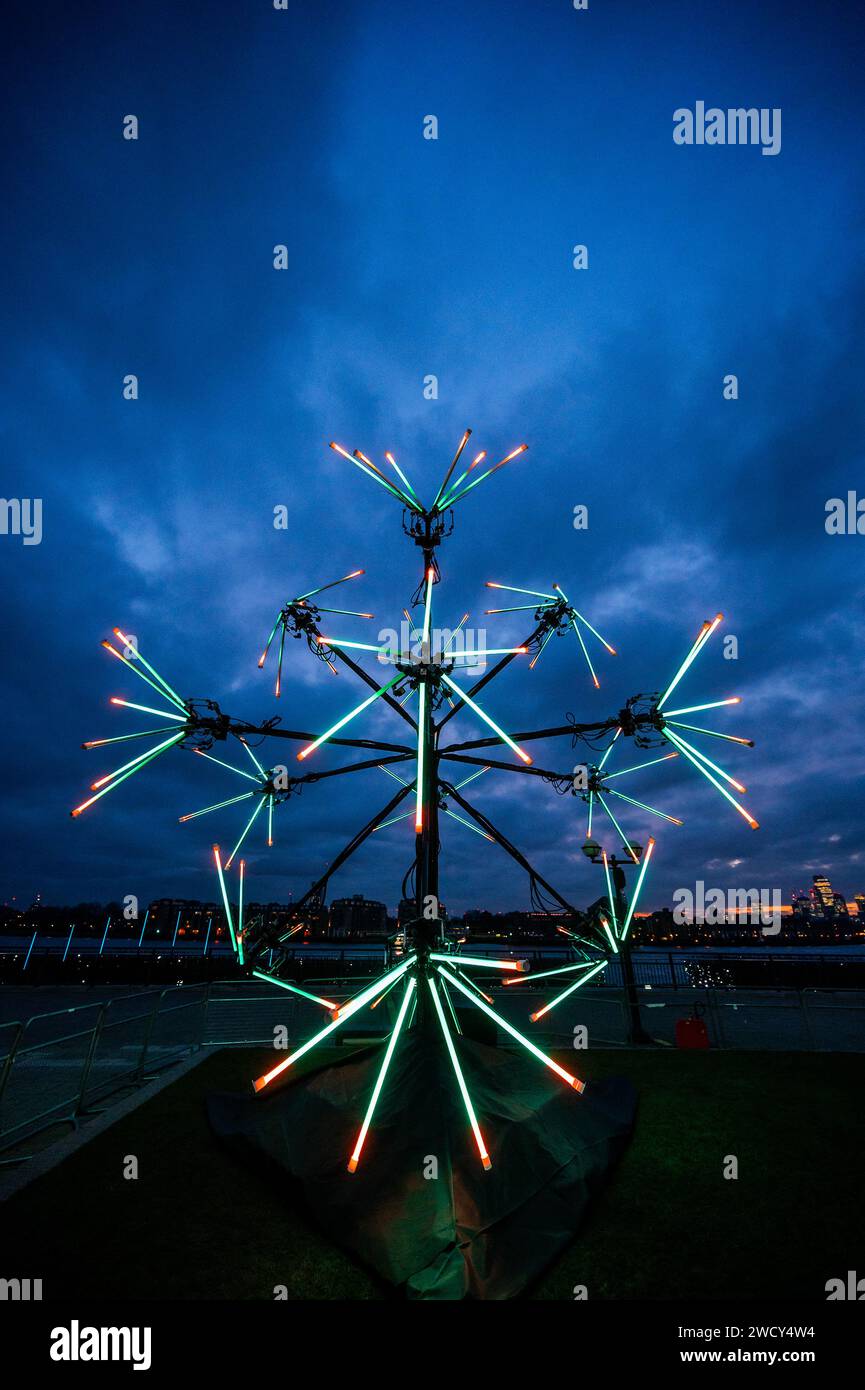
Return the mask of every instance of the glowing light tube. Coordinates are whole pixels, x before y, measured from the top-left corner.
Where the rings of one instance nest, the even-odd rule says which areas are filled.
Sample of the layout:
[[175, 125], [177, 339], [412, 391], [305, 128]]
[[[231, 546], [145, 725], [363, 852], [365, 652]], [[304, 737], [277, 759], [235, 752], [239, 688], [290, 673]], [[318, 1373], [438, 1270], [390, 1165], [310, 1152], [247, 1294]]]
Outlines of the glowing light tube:
[[569, 1073], [515, 1028], [482, 1000], [473, 995], [465, 985], [442, 966], [438, 965], [438, 973], [460, 991], [535, 1057], [556, 1074], [571, 1087], [580, 1093], [585, 1090], [585, 1083]]
[[237, 943], [234, 925], [224, 880], [223, 867], [221, 862], [219, 846], [214, 844], [213, 850], [226, 917], [229, 928], [232, 947], [237, 955]]
[[678, 728], [683, 728], [695, 732], [751, 747], [754, 747], [754, 741], [750, 739], [740, 736], [736, 736], [694, 725], [677, 720], [672, 720], [665, 716], [666, 722], [672, 723]]
[[[352, 456], [339, 444], [331, 442], [330, 447], [382, 486], [398, 500], [408, 502], [400, 490], [391, 485], [383, 476], [369, 468], [359, 459]], [[416, 510], [416, 504], [411, 503], [412, 510]]]
[[622, 731], [621, 727], [618, 727], [610, 744], [605, 751], [598, 766], [599, 771], [603, 769], [612, 751], [612, 750]]
[[274, 636], [282, 618], [282, 612], [281, 610], [274, 624], [273, 628], [260, 657], [258, 661], [258, 667], [262, 670]]
[[530, 984], [537, 980], [567, 973], [571, 973], [577, 970], [592, 968], [594, 961], [571, 961], [567, 965], [540, 972], [533, 972], [517, 980], [512, 978], [504, 983], [511, 985], [526, 983]]
[[630, 804], [634, 805], [664, 819], [670, 823], [680, 826], [684, 824], [681, 819], [671, 816], [647, 804], [621, 793], [614, 789], [608, 789], [608, 794], [614, 795], [625, 800]]
[[257, 783], [258, 779], [252, 775], [204, 751], [196, 747], [193, 751], [198, 755], [216, 763], [234, 772], [244, 778]]
[[583, 638], [575, 618], [571, 621], [592, 678], [595, 688], [599, 689], [600, 685]]
[[658, 702], [657, 709], [661, 709], [718, 625], [723, 620], [723, 614], [718, 613], [712, 622], [705, 621], [690, 650], [670, 683]]
[[184, 823], [200, 816], [239, 802], [255, 795], [255, 792], [250, 791], [228, 799], [224, 801], [207, 807], [192, 813], [188, 813], [178, 818], [180, 823]]
[[70, 812], [72, 817], [76, 817], [102, 797], [107, 794], [124, 781], [139, 771], [168, 748], [180, 742], [187, 735], [185, 730], [174, 735], [168, 740], [152, 749], [143, 759], [127, 771], [117, 776], [111, 782]]
[[620, 940], [624, 941], [627, 937], [632, 921], [648, 866], [655, 844], [655, 839], [650, 836], [647, 845], [631, 900], [620, 935]]
[[554, 583], [553, 586], [558, 592], [569, 606], [571, 611], [593, 634], [611, 654], [616, 655], [616, 649], [609, 644], [587, 619], [573, 606], [562, 588], [559, 584]]
[[538, 597], [554, 602], [557, 600], [558, 595], [544, 593], [539, 591], [535, 591], [515, 586], [511, 586], [491, 581], [486, 581], [486, 587]]
[[165, 725], [157, 728], [106, 738], [88, 741], [81, 745], [83, 749], [89, 749], [104, 746], [122, 741], [127, 741], [171, 732], [171, 726]]
[[185, 711], [183, 703], [164, 687], [148, 677], [135, 664], [121, 653], [108, 640], [102, 640], [101, 645], [130, 669], [162, 698], [167, 698], [178, 708]]
[[185, 711], [186, 707], [183, 700], [151, 663], [147, 661], [134, 643], [116, 626], [113, 630], [115, 635], [131, 650], [135, 651], [135, 661], [140, 661], [156, 680], [168, 696], [181, 710]]
[[418, 686], [419, 710], [417, 729], [418, 734], [417, 753], [415, 829], [416, 833], [421, 833], [423, 828], [424, 806], [425, 749], [426, 741], [426, 718], [427, 686], [425, 681]]
[[584, 984], [600, 971], [605, 968], [606, 962], [601, 962], [541, 1008], [531, 1015], [531, 1021], [536, 1022]]
[[393, 468], [405, 486], [408, 493], [417, 501], [417, 495], [407, 477], [399, 466], [391, 451], [386, 451], [384, 456], [386, 460]]
[[495, 843], [494, 837], [467, 819], [454, 812], [447, 808], [442, 808], [448, 817], [458, 822], [466, 828], [478, 834], [490, 842]]
[[608, 781], [621, 776], [626, 775], [634, 771], [677, 757], [679, 753], [673, 752], [624, 769], [607, 775], [606, 780]]
[[523, 973], [529, 971], [529, 962], [525, 960], [513, 961], [461, 955], [453, 956], [442, 953], [430, 953], [430, 959], [437, 962], [445, 962], [449, 964]]
[[238, 947], [238, 960], [240, 965], [244, 965], [243, 930], [243, 905], [245, 870], [245, 862], [242, 858], [239, 865], [239, 888], [238, 911], [237, 937]]
[[287, 991], [300, 996], [331, 1010], [335, 1009], [337, 1006], [334, 1002], [309, 992], [294, 984], [290, 983], [257, 969], [252, 969], [252, 975], [264, 981], [277, 986]]
[[665, 725], [665, 736], [675, 740], [677, 747], [681, 744], [681, 751], [688, 749], [699, 761], [707, 766], [737, 790], [744, 794], [747, 790], [745, 786], [708, 757], [702, 750], [693, 745], [681, 735], [676, 735], [667, 730]]
[[618, 954], [619, 952], [618, 944], [610, 928], [608, 921], [603, 917], [600, 919], [607, 936], [614, 954]]
[[599, 802], [605, 811], [622, 840], [623, 847], [636, 864], [638, 861], [638, 856], [634, 853], [629, 840], [622, 829], [602, 794], [598, 791], [596, 794]]
[[362, 1151], [373, 1117], [395, 1050], [416, 985], [415, 977], [409, 977], [394, 1027], [391, 1033], [364, 1119], [348, 1164], [348, 1171], [353, 1174], [357, 1169]]
[[741, 697], [730, 697], [730, 698], [667, 711], [665, 716], [669, 718], [678, 715], [704, 711], [710, 709], [741, 703]]
[[361, 576], [365, 573], [365, 569], [358, 569], [337, 580], [318, 587], [299, 596], [294, 602], [300, 602], [355, 578]]
[[524, 763], [531, 764], [532, 760], [530, 756], [521, 749], [481, 708], [446, 672], [442, 671], [441, 675], [444, 682], [449, 685], [466, 704], [509, 746]]
[[710, 771], [694, 755], [688, 746], [675, 735], [668, 730], [664, 730], [666, 734], [676, 742], [682, 752], [693, 764], [719, 791], [748, 823], [753, 830], [759, 828], [759, 822], [739, 803], [728, 793], [726, 789]]
[[[125, 764], [98, 779], [91, 784], [91, 790], [97, 790], [122, 774], [144, 762], [154, 750], [150, 749], [135, 757]], [[176, 741], [176, 734], [172, 734], [160, 747], [166, 747]]]
[[458, 492], [453, 488], [443, 500], [441, 505], [442, 509], [453, 505], [493, 473], [516, 457], [527, 451], [528, 445], [523, 443], [504, 458], [487, 470]]
[[391, 971], [363, 991], [339, 1011], [339, 1016], [333, 1020], [288, 1057], [271, 1070], [255, 1080], [253, 1089], [258, 1093], [274, 1079], [344, 1023], [362, 1007], [378, 994], [394, 979], [405, 973], [416, 960], [416, 956], [412, 954]]
[[259, 797], [258, 803], [243, 830], [229, 857], [226, 862], [225, 867], [229, 869], [237, 853], [247, 836], [260, 812], [261, 812], [269, 798], [263, 795]]
[[[465, 1081], [442, 1007], [434, 979], [430, 975], [427, 982], [451, 1062], [484, 1170], [488, 1171], [492, 1165], [477, 1119], [473, 1104]], [[459, 981], [453, 981], [464, 993], [469, 994]], [[469, 995], [473, 1002], [480, 1007], [483, 1002]]]
[[110, 697], [109, 703], [147, 713], [174, 721], [184, 723], [188, 723], [188, 716], [182, 716], [169, 711], [143, 706], [126, 700], [120, 697]]
[[464, 432], [454, 457], [446, 473], [442, 483], [435, 497], [433, 505], [433, 511], [437, 508], [439, 501], [443, 496], [447, 490], [450, 479], [458, 463], [464, 449], [472, 432], [468, 427]]
[[608, 858], [605, 850], [602, 850], [602, 858], [605, 874], [608, 900], [614, 933], [618, 934], [618, 926], [616, 914], [616, 899], [613, 892], [609, 867]]
[[382, 695], [388, 692], [403, 677], [399, 674], [371, 695], [339, 720], [329, 729], [297, 754], [298, 760], [303, 760], [335, 734]]

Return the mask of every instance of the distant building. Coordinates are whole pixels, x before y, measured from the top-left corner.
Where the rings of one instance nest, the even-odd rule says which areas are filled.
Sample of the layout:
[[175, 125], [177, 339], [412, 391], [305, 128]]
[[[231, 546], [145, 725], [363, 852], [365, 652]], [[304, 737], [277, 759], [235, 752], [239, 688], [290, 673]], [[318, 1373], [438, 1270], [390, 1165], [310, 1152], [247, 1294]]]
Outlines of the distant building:
[[813, 879], [813, 888], [812, 893], [815, 900], [815, 905], [818, 913], [824, 917], [832, 918], [835, 914], [835, 897], [829, 879], [823, 875], [815, 875]]
[[336, 899], [332, 902], [330, 910], [330, 933], [336, 936], [385, 935], [387, 930], [387, 911], [385, 903], [365, 899], [360, 893], [348, 898]]

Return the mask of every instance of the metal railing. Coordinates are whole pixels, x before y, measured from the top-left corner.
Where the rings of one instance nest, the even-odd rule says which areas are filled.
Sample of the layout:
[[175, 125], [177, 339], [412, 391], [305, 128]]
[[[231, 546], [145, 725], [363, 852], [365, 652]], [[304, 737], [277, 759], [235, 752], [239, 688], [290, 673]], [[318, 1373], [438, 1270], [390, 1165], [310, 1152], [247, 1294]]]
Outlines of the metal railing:
[[78, 1124], [78, 1118], [112, 1093], [136, 1086], [203, 1044], [208, 997], [206, 988], [177, 986], [33, 1016], [25, 1022], [0, 1025], [0, 1150], [7, 1149], [48, 1126], [60, 1123]]
[[[264, 982], [228, 980], [200, 986], [175, 986], [35, 1016], [24, 1022], [0, 1023], [0, 1151], [7, 1150], [47, 1126], [64, 1122], [74, 1124], [113, 1094], [140, 1084], [162, 1069], [201, 1047], [282, 1046], [305, 1040], [328, 1018], [322, 1006]], [[704, 1019], [711, 1048], [771, 1051], [865, 1051], [865, 992], [848, 990], [739, 990], [676, 988], [668, 986], [639, 988], [638, 999], [644, 1029], [661, 1044], [676, 1045], [676, 1022], [697, 1012]], [[585, 1027], [587, 1047], [625, 1047], [628, 1040], [628, 1011], [625, 991], [607, 986], [587, 986], [532, 1026], [528, 1017], [556, 992], [527, 984], [516, 988], [493, 987], [495, 1009], [545, 1048], [572, 1048], [577, 1027]], [[364, 1009], [345, 1030], [345, 1039], [385, 1034], [392, 1025], [397, 1004], [394, 990], [374, 1013]], [[336, 1003], [358, 990], [358, 979], [304, 980], [304, 988]], [[335, 1045], [343, 1041], [343, 1029], [333, 1034]], [[467, 1021], [476, 1010], [461, 1013]]]

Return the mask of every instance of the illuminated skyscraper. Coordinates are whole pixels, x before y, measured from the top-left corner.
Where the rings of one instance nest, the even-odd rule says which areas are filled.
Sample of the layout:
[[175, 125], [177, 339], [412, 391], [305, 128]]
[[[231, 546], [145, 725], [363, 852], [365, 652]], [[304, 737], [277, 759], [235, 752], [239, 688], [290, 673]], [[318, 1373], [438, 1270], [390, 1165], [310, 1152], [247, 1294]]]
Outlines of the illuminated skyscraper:
[[815, 875], [813, 879], [813, 892], [817, 901], [816, 906], [823, 916], [830, 918], [835, 915], [835, 906], [833, 890], [827, 877], [823, 875]]

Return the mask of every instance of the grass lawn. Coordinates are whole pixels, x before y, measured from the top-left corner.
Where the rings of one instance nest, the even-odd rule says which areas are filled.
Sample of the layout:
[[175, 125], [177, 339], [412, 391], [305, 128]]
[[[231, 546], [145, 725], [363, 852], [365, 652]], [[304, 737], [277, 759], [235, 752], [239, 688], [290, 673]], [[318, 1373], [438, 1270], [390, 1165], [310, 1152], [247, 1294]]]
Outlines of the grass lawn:
[[[637, 1086], [640, 1099], [635, 1136], [610, 1184], [594, 1203], [580, 1235], [531, 1293], [538, 1299], [572, 1299], [574, 1285], [586, 1284], [590, 1299], [785, 1298], [824, 1299], [825, 1280], [861, 1267], [865, 1254], [863, 1184], [865, 1056], [663, 1051], [655, 1052], [586, 1052], [579, 1057], [585, 1078], [625, 1075]], [[322, 1237], [294, 1199], [267, 1173], [246, 1170], [210, 1135], [203, 1099], [212, 1090], [245, 1089], [274, 1054], [252, 1049], [218, 1052], [0, 1208], [1, 1273], [43, 1278], [45, 1297], [271, 1299], [275, 1285], [285, 1285], [295, 1299], [377, 1299], [389, 1296], [380, 1283]], [[139, 1180], [123, 1180], [123, 1159], [131, 1153], [139, 1158]], [[723, 1179], [725, 1155], [739, 1158], [738, 1180]]]

